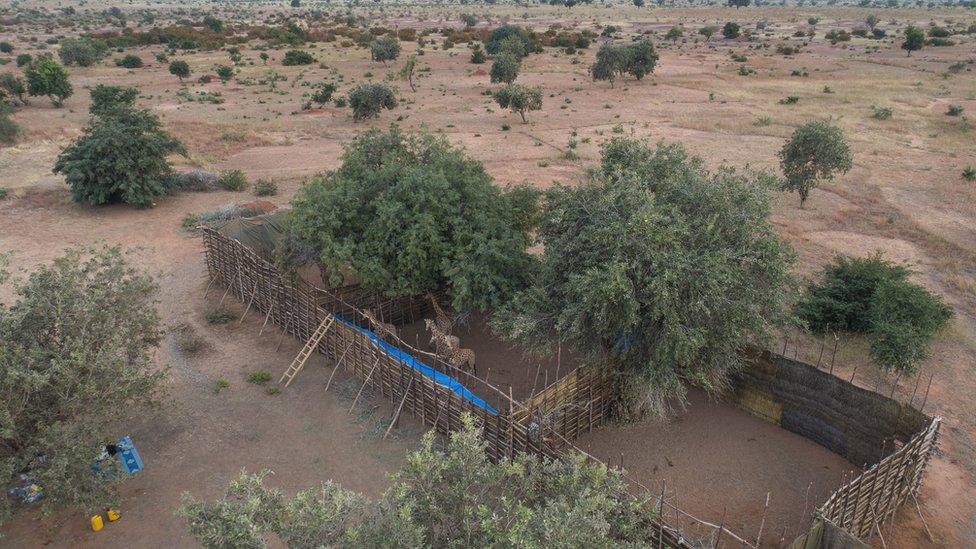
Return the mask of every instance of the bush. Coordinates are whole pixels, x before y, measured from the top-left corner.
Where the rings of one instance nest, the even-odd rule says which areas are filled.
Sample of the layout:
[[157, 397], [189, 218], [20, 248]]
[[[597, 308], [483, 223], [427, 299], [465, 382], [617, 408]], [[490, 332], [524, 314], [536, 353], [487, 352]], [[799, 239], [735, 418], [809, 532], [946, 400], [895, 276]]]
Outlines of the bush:
[[493, 83], [501, 82], [511, 84], [517, 77], [520, 67], [520, 63], [518, 59], [515, 55], [506, 52], [498, 55], [492, 64], [490, 71], [490, 81]]
[[220, 176], [216, 173], [200, 169], [197, 169], [186, 172], [171, 174], [172, 185], [175, 190], [194, 192], [212, 192], [223, 188], [220, 180]]
[[266, 179], [260, 179], [255, 183], [254, 190], [255, 196], [261, 197], [278, 195], [278, 188], [276, 183], [274, 180]]
[[[0, 115], [0, 143], [7, 145], [14, 145], [23, 132], [22, 128], [14, 121], [5, 115]], [[6, 193], [4, 188], [4, 190], [4, 196]]]
[[14, 49], [12, 44], [8, 42], [4, 41], [0, 41], [0, 53], [12, 53]]
[[321, 106], [331, 101], [333, 95], [337, 89], [336, 84], [330, 82], [328, 83], [320, 83], [316, 85], [311, 95], [311, 100]]
[[33, 59], [31, 55], [26, 53], [22, 53], [24, 54], [19, 54], [16, 58], [16, 63], [18, 67], [23, 67], [29, 65]]
[[48, 96], [54, 105], [60, 108], [63, 104], [65, 99], [73, 94], [73, 89], [70, 83], [67, 70], [49, 56], [42, 56], [25, 70], [25, 75], [28, 87], [28, 93], [32, 96]]
[[734, 39], [740, 37], [741, 31], [739, 24], [734, 22], [727, 22], [723, 27], [722, 32], [723, 36], [727, 39]]
[[225, 324], [233, 320], [236, 316], [229, 309], [218, 307], [205, 311], [204, 318], [207, 323], [213, 325]]
[[878, 120], [886, 120], [890, 119], [893, 115], [893, 107], [889, 106], [872, 106], [872, 117]]
[[845, 42], [850, 41], [852, 37], [850, 33], [843, 29], [834, 29], [825, 33], [825, 38], [833, 44], [840, 42]]
[[128, 68], [139, 68], [143, 67], [143, 63], [142, 59], [138, 56], [129, 54], [123, 57], [115, 60], [116, 65], [121, 67]]
[[293, 49], [286, 52], [283, 59], [283, 65], [287, 66], [308, 65], [314, 63], [314, 58], [311, 53], [301, 50]]
[[957, 116], [961, 115], [964, 110], [963, 106], [957, 105], [949, 105], [947, 110], [946, 115], [951, 116]]
[[[118, 501], [117, 485], [125, 476], [118, 459], [97, 460], [98, 476], [92, 474], [93, 461], [107, 442], [119, 438], [117, 425], [162, 402], [165, 372], [155, 367], [153, 356], [163, 334], [161, 320], [157, 311], [158, 286], [149, 275], [135, 268], [118, 247], [94, 250], [73, 248], [49, 264], [41, 266], [9, 292], [17, 301], [0, 309], [0, 373], [0, 417], [4, 417], [0, 443], [0, 475], [6, 487], [17, 474], [26, 474], [28, 483], [42, 485], [44, 497], [35, 504], [47, 513], [62, 508], [99, 509]], [[0, 497], [0, 521], [14, 511], [15, 498]]]
[[184, 493], [178, 514], [186, 518], [191, 535], [205, 547], [263, 547], [271, 536], [288, 547], [452, 547], [463, 539], [466, 547], [627, 547], [650, 546], [656, 534], [653, 508], [629, 495], [621, 472], [590, 461], [577, 452], [564, 460], [547, 460], [524, 454], [495, 463], [487, 459], [483, 440], [473, 418], [465, 413], [460, 430], [451, 434], [445, 445], [436, 442], [432, 432], [424, 436], [420, 448], [410, 453], [399, 471], [393, 475], [394, 483], [376, 502], [329, 481], [298, 493], [293, 499], [263, 485], [264, 472], [255, 476], [244, 472], [230, 484], [224, 497], [213, 502], [199, 501]]
[[61, 41], [60, 47], [58, 53], [62, 63], [67, 66], [76, 65], [82, 67], [92, 66], [104, 57], [108, 52], [108, 47], [101, 41], [97, 41], [85, 38], [74, 39], [68, 38]]
[[225, 171], [220, 174], [219, 183], [222, 188], [229, 191], [238, 192], [243, 191], [247, 186], [248, 182], [244, 173], [239, 170], [232, 170], [228, 171]]
[[89, 112], [94, 116], [101, 116], [108, 115], [120, 109], [132, 108], [139, 93], [136, 88], [115, 86], [99, 84], [90, 90], [91, 101]]
[[261, 370], [256, 371], [252, 371], [247, 374], [247, 381], [254, 384], [261, 385], [271, 381], [272, 377], [271, 373], [267, 371]]
[[483, 64], [486, 60], [486, 55], [484, 51], [479, 47], [475, 48], [472, 52], [471, 57], [471, 63], [476, 64]]
[[488, 53], [494, 55], [501, 52], [501, 46], [504, 40], [511, 37], [514, 37], [521, 42], [525, 52], [532, 52], [537, 50], [536, 46], [530, 38], [526, 31], [518, 27], [510, 25], [504, 25], [494, 29], [485, 42], [485, 48]]
[[821, 272], [820, 282], [809, 282], [804, 298], [797, 303], [796, 314], [815, 333], [840, 332], [869, 335], [872, 357], [884, 368], [911, 373], [927, 355], [929, 343], [934, 336], [951, 318], [952, 312], [940, 299], [919, 286], [908, 282], [909, 269], [885, 260], [880, 253], [866, 258], [850, 258], [839, 256]]
[[967, 181], [976, 181], [976, 167], [971, 166], [967, 166], [967, 167], [963, 169], [962, 174], [963, 179]]
[[531, 209], [524, 193], [505, 192], [494, 185], [481, 164], [450, 145], [446, 139], [426, 131], [407, 135], [394, 126], [387, 133], [371, 128], [347, 145], [339, 169], [306, 184], [293, 202], [293, 228], [296, 238], [317, 251], [323, 275], [334, 285], [342, 284], [347, 277], [357, 277], [365, 288], [379, 290], [389, 297], [418, 295], [443, 287], [450, 288], [458, 310], [472, 305], [483, 307], [500, 301], [527, 276], [531, 261], [525, 250], [529, 242], [527, 232]]
[[382, 62], [385, 64], [389, 61], [394, 60], [399, 56], [401, 49], [399, 43], [396, 39], [386, 36], [382, 36], [377, 38], [370, 43], [370, 49], [372, 60]]
[[177, 76], [181, 82], [191, 74], [191, 69], [186, 61], [178, 59], [170, 62], [168, 69], [170, 74]]
[[163, 130], [159, 118], [150, 111], [124, 107], [102, 114], [93, 114], [92, 120], [81, 136], [61, 152], [52, 171], [64, 174], [75, 201], [95, 205], [122, 202], [142, 207], [150, 206], [156, 197], [167, 194], [172, 191], [171, 171], [167, 156], [173, 153], [186, 154], [183, 145]]
[[0, 73], [0, 96], [4, 92], [12, 98], [18, 101], [23, 105], [29, 104], [27, 97], [28, 88], [23, 79], [13, 73]]
[[382, 109], [394, 109], [398, 104], [393, 90], [388, 85], [379, 83], [369, 83], [357, 86], [348, 94], [349, 104], [353, 111], [353, 117], [355, 121], [378, 117]]

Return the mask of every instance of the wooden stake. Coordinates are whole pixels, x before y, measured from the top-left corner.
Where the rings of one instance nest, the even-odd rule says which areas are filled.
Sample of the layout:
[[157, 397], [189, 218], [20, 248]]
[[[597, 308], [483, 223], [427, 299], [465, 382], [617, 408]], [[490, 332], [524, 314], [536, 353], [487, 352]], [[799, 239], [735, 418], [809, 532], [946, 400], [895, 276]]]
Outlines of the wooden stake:
[[391, 422], [383, 437], [384, 441], [387, 438], [397, 421], [399, 417], [408, 395], [413, 382], [415, 378], [412, 375], [411, 378], [404, 393]]
[[720, 524], [718, 528], [718, 532], [716, 540], [714, 547], [715, 549], [719, 549], [721, 540], [722, 534], [724, 530], [724, 523], [726, 516], [727, 510], [726, 506], [723, 510], [723, 515]]
[[255, 279], [254, 287], [243, 314], [238, 323], [240, 325], [248, 313], [253, 303], [258, 290], [258, 286], [259, 284], [258, 279]]
[[326, 393], [330, 386], [334, 376], [339, 369], [349, 349], [354, 345], [351, 341], [345, 348], [338, 361], [337, 362], [335, 367], [328, 380], [325, 389]]
[[373, 373], [380, 362], [380, 358], [378, 356], [375, 362], [365, 379], [362, 385], [353, 401], [351, 406], [348, 413], [352, 413], [356, 405], [366, 386], [369, 382]]
[[770, 492], [767, 492], [764, 508], [756, 542], [756, 547], [760, 546], [762, 534], [768, 509], [770, 497]]

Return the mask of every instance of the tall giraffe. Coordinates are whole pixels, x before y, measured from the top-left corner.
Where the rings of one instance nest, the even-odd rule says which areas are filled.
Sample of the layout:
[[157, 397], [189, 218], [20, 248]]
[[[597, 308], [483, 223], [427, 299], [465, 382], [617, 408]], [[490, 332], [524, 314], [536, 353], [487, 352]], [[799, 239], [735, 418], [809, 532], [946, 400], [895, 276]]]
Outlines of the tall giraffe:
[[431, 331], [432, 335], [431, 341], [435, 346], [435, 350], [436, 354], [442, 357], [447, 363], [456, 368], [469, 371], [476, 375], [476, 359], [475, 352], [470, 349], [460, 347], [460, 341], [458, 337], [444, 333], [437, 325], [436, 321], [429, 319], [425, 319], [426, 327]]
[[387, 339], [388, 334], [394, 338], [398, 338], [398, 331], [395, 325], [379, 321], [373, 311], [369, 309], [363, 309], [362, 314], [372, 325], [376, 333], [383, 339]]
[[454, 318], [446, 313], [441, 307], [436, 298], [432, 294], [428, 292], [427, 295], [433, 307], [435, 314], [435, 321], [438, 327], [443, 333], [448, 334], [452, 331], [454, 324]]

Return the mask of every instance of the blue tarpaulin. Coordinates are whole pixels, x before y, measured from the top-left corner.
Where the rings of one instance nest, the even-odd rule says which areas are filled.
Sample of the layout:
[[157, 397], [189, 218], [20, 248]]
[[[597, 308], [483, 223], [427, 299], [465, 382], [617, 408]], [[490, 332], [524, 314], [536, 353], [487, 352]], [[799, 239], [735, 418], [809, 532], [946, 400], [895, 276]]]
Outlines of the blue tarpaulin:
[[425, 364], [411, 355], [403, 352], [385, 341], [372, 331], [358, 326], [338, 316], [333, 315], [342, 323], [364, 334], [377, 344], [387, 354], [411, 367], [440, 385], [447, 388], [465, 400], [494, 414], [499, 413], [479, 397], [465, 387], [457, 380]]
[[118, 451], [117, 455], [127, 473], [132, 474], [141, 471], [144, 467], [142, 460], [129, 435], [121, 437], [118, 441], [117, 446]]

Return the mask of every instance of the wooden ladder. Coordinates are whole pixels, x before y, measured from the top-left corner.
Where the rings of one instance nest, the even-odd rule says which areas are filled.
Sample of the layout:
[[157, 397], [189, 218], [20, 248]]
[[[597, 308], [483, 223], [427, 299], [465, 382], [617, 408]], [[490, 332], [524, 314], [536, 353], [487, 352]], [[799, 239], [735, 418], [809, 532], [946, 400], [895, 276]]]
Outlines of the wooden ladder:
[[301, 370], [308, 359], [328, 330], [335, 321], [335, 317], [329, 314], [316, 329], [306, 343], [304, 347], [286, 370], [279, 380], [279, 384], [285, 381], [285, 387], [287, 387]]

